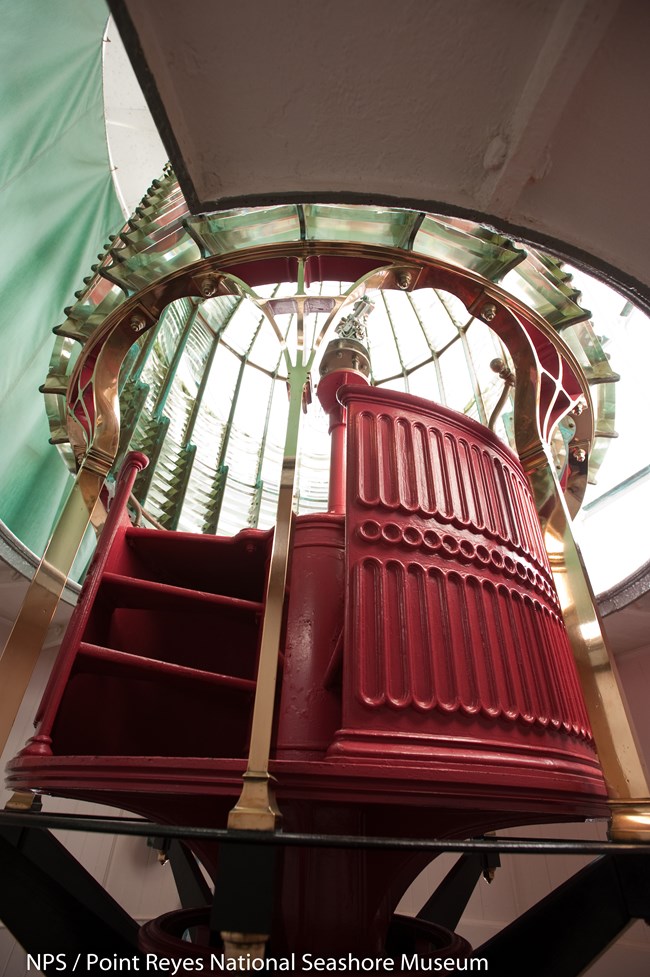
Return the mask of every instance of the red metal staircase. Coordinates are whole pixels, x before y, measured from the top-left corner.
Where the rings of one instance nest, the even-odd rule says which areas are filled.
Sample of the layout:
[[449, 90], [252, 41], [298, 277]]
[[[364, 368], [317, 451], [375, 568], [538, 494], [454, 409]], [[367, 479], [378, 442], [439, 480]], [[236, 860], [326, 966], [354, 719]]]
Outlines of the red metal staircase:
[[36, 720], [41, 727], [28, 752], [48, 750], [50, 738], [55, 755], [87, 757], [245, 757], [255, 682], [259, 627], [264, 609], [264, 586], [271, 533], [247, 529], [232, 539], [132, 527], [125, 506], [135, 475], [145, 458], [132, 455], [120, 480], [120, 486]]

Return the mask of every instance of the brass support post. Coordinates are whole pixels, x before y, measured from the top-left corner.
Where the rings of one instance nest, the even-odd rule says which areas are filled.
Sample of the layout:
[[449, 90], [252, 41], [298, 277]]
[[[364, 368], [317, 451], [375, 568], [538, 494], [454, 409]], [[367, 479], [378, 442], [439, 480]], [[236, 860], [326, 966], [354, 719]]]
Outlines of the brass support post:
[[264, 959], [268, 934], [251, 934], [223, 931], [221, 935], [223, 940], [224, 948], [224, 957], [229, 960], [235, 960], [240, 963], [239, 970], [244, 971], [255, 969], [252, 960], [257, 959]]
[[98, 459], [89, 455], [76, 476], [75, 482], [40, 563], [30, 584], [18, 615], [0, 658], [0, 753], [5, 746], [75, 558], [88, 525], [103, 511], [99, 498], [106, 474]]
[[568, 511], [552, 465], [548, 459], [527, 472], [532, 487], [570, 642], [572, 646], [596, 747], [606, 784], [611, 811], [610, 836], [615, 841], [650, 842], [650, 783], [628, 711], [614, 659], [609, 650], [589, 580], [574, 536]]
[[[355, 288], [336, 303], [312, 349], [306, 352], [304, 340], [304, 265], [299, 263], [298, 275], [296, 362], [292, 363], [283, 340], [283, 354], [287, 365], [290, 401], [275, 526], [267, 584], [248, 762], [239, 799], [228, 815], [228, 830], [273, 832], [278, 829], [282, 817], [275, 799], [269, 767], [282, 622], [290, 553], [297, 450], [300, 418], [304, 405], [304, 393], [319, 342], [340, 306], [356, 296]], [[242, 947], [246, 947], [246, 958], [263, 958], [268, 935], [260, 933], [261, 925], [251, 926], [251, 933], [236, 931], [234, 925], [227, 925], [220, 929], [227, 957], [240, 959]], [[265, 882], [266, 899], [272, 899], [272, 870]], [[264, 309], [277, 335], [281, 337], [270, 306]], [[256, 856], [258, 867], [264, 863], [259, 852]], [[241, 900], [241, 892], [234, 897], [236, 902]], [[271, 906], [268, 902], [264, 907], [267, 914]], [[216, 913], [215, 922], [224, 916]], [[225, 885], [232, 884], [232, 878]]]
[[[478, 313], [487, 321], [495, 320], [495, 328], [512, 354], [515, 370], [515, 436], [518, 454], [529, 481], [577, 669], [597, 752], [605, 781], [611, 813], [610, 836], [615, 841], [650, 842], [650, 781], [636, 738], [614, 661], [608, 647], [587, 573], [573, 533], [571, 519], [549, 452], [541, 437], [539, 422], [539, 396], [541, 367], [530, 341], [524, 342], [520, 327], [512, 334], [499, 306], [504, 297], [492, 286], [476, 303]], [[584, 380], [583, 395], [590, 406], [590, 392], [578, 362], [573, 363], [568, 348], [560, 347], [545, 321], [528, 310], [523, 317], [536, 326], [552, 341], [577, 378]], [[511, 312], [522, 314], [510, 298], [508, 304]]]
[[[281, 821], [281, 813], [276, 802], [269, 766], [283, 611], [290, 553], [297, 446], [304, 387], [308, 374], [299, 351], [296, 365], [290, 365], [288, 375], [290, 402], [275, 526], [268, 575], [247, 769], [243, 776], [243, 787], [238, 801], [229, 813], [228, 826], [229, 830], [261, 831], [276, 831]], [[263, 958], [268, 934], [254, 933], [233, 932], [231, 927], [221, 931], [226, 957], [240, 959]], [[266, 880], [266, 900], [272, 899], [272, 868], [270, 878]]]
[[292, 523], [296, 457], [303, 389], [307, 380], [308, 370], [299, 362], [289, 370], [290, 403], [275, 527], [267, 584], [249, 754], [242, 792], [228, 819], [229, 829], [272, 831], [277, 827], [281, 816], [275, 800], [268, 768], [269, 764], [279, 652]]
[[18, 791], [13, 793], [5, 805], [4, 811], [12, 811], [22, 813], [27, 813], [37, 808], [40, 804], [40, 796], [35, 794], [30, 791]]

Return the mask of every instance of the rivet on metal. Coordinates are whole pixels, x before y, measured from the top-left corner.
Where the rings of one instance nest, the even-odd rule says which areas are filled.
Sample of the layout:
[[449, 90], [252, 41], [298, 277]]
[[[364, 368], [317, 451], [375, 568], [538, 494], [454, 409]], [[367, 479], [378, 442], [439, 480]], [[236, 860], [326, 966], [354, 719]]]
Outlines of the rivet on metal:
[[497, 312], [497, 306], [493, 303], [486, 303], [482, 308], [480, 312], [480, 316], [485, 322], [489, 322], [493, 321], [496, 316]]
[[140, 332], [146, 325], [146, 319], [140, 314], [134, 314], [129, 321], [129, 325], [132, 331], [136, 332]]
[[571, 456], [574, 461], [581, 463], [585, 461], [587, 456], [585, 449], [581, 448], [573, 448], [571, 451]]
[[204, 298], [209, 298], [215, 296], [218, 290], [218, 284], [219, 280], [214, 276], [208, 276], [200, 280], [199, 287], [201, 294]]
[[402, 290], [407, 290], [411, 285], [413, 280], [413, 276], [412, 272], [408, 271], [403, 271], [398, 274], [396, 280], [398, 287]]

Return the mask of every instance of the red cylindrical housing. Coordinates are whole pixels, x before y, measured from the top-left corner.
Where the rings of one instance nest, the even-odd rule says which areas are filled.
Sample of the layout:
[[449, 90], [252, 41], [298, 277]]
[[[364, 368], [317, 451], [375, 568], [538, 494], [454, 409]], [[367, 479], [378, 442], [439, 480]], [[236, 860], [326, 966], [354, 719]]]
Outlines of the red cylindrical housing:
[[460, 776], [481, 782], [520, 779], [522, 786], [548, 786], [551, 771], [555, 786], [572, 784], [579, 793], [603, 792], [582, 695], [532, 497], [519, 460], [491, 431], [465, 416], [422, 399], [377, 388], [346, 387], [337, 394], [348, 413], [346, 537], [347, 581], [343, 684], [342, 724], [327, 755], [333, 760], [357, 758], [376, 763], [429, 763], [447, 779]]

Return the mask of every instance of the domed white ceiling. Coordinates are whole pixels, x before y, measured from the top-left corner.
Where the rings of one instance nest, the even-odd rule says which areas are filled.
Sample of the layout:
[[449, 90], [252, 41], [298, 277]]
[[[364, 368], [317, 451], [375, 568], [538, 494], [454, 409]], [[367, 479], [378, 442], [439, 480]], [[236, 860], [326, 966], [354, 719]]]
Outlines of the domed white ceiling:
[[110, 0], [111, 7], [192, 212], [287, 201], [389, 202], [434, 212], [486, 217], [524, 241], [527, 237], [617, 278], [631, 294], [648, 298], [647, 228], [650, 224], [650, 195], [647, 190], [650, 131], [648, 125], [650, 5], [639, 0], [459, 0], [404, 0], [399, 5], [383, 0], [319, 0], [319, 4], [292, 0], [219, 4], [195, 0]]

